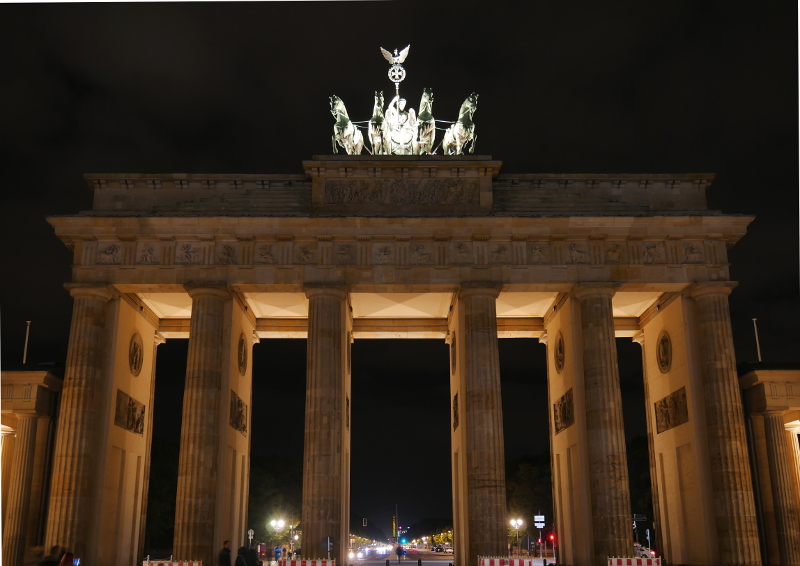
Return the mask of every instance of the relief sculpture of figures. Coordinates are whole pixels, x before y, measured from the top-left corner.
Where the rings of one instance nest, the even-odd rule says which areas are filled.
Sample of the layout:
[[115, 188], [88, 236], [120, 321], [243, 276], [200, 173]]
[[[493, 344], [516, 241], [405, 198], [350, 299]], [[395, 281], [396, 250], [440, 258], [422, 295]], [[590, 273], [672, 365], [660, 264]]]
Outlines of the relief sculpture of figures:
[[333, 116], [336, 120], [334, 127], [334, 135], [332, 136], [333, 148], [334, 153], [338, 152], [337, 145], [343, 148], [348, 155], [360, 155], [363, 145], [363, 137], [360, 131], [351, 121], [344, 104], [338, 96], [334, 95], [330, 97], [330, 109]]

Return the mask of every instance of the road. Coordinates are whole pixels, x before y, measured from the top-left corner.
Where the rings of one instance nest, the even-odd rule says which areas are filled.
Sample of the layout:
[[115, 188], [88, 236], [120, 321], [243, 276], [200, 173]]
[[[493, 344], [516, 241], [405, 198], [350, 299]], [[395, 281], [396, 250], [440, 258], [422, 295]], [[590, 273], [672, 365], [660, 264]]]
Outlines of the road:
[[[386, 566], [387, 558], [389, 561], [389, 566], [417, 566], [420, 559], [423, 566], [445, 566], [454, 563], [454, 554], [449, 554], [432, 552], [427, 550], [410, 551], [399, 563], [395, 554], [387, 554], [372, 556], [362, 559], [355, 558], [348, 561], [348, 564], [355, 566]], [[533, 566], [542, 566], [542, 560], [538, 556], [533, 559]], [[553, 564], [552, 553], [547, 560], [548, 566]]]

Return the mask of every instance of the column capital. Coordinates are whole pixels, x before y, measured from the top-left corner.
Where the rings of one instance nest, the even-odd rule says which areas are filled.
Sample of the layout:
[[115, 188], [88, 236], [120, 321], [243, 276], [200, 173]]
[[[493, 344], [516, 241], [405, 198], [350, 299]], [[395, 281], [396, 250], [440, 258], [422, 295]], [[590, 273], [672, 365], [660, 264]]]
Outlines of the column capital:
[[785, 429], [790, 432], [800, 435], [800, 422], [796, 421], [793, 421], [789, 423], [785, 423]]
[[638, 330], [632, 337], [632, 341], [639, 344], [642, 347], [644, 347], [645, 337], [644, 331], [642, 330]]
[[538, 342], [547, 345], [548, 341], [548, 335], [546, 331], [541, 334], [542, 335], [538, 338]]
[[201, 282], [184, 284], [184, 288], [191, 298], [202, 296], [215, 296], [224, 299], [229, 299], [231, 295], [224, 284], [218, 284]]
[[166, 342], [167, 339], [159, 332], [157, 330], [154, 334], [154, 344], [157, 346]]
[[576, 299], [581, 300], [588, 297], [601, 296], [612, 298], [616, 294], [619, 284], [608, 282], [599, 282], [595, 283], [582, 283], [576, 286], [573, 292]]
[[303, 289], [304, 292], [309, 299], [316, 296], [332, 296], [339, 299], [344, 300], [346, 299], [348, 294], [346, 290], [341, 286], [305, 285]]
[[112, 294], [106, 285], [102, 285], [79, 283], [67, 283], [64, 286], [73, 298], [85, 297], [92, 298], [100, 298], [106, 301], [110, 300], [112, 298]]
[[694, 298], [709, 295], [721, 295], [728, 296], [738, 284], [737, 282], [727, 281], [720, 281], [716, 282], [706, 282], [695, 285], [690, 291], [690, 295]]
[[761, 411], [761, 415], [778, 416], [783, 416], [789, 409], [789, 407], [771, 407]]
[[499, 295], [500, 291], [500, 286], [496, 283], [479, 283], [463, 285], [458, 292], [459, 298], [467, 298], [479, 296], [483, 296], [496, 299]]

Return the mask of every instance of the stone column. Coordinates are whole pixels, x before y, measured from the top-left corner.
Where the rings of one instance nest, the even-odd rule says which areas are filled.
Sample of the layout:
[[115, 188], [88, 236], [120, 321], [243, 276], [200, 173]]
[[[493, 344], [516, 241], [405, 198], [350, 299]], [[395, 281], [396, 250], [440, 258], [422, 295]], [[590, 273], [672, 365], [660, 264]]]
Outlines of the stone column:
[[651, 493], [654, 515], [653, 519], [655, 536], [658, 546], [662, 550], [661, 554], [663, 557], [666, 546], [663, 541], [661, 525], [660, 492], [659, 488], [654, 443], [655, 426], [653, 422], [653, 414], [652, 410], [653, 402], [650, 396], [645, 349], [645, 335], [643, 330], [639, 330], [631, 339], [642, 347], [642, 370], [643, 374], [645, 398], [649, 461], [650, 476], [651, 484]]
[[464, 418], [466, 449], [469, 552], [465, 564], [474, 564], [478, 556], [505, 556], [507, 552], [506, 497], [502, 409], [497, 328], [496, 300], [500, 292], [494, 288], [467, 288], [461, 290], [459, 297], [464, 309], [464, 409]]
[[112, 295], [105, 287], [67, 285], [74, 300], [71, 328], [60, 407], [57, 436], [53, 456], [53, 465], [45, 548], [60, 545], [74, 553], [76, 557], [86, 557], [91, 501], [96, 476], [96, 433], [100, 418], [100, 397], [104, 388], [102, 366], [105, 359], [105, 305]]
[[34, 412], [29, 414], [17, 414], [18, 422], [14, 455], [10, 471], [10, 481], [3, 533], [3, 556], [5, 561], [10, 564], [22, 564], [26, 544], [28, 512], [29, 509], [38, 417]]
[[[800, 434], [800, 424], [785, 424], [789, 451], [792, 456], [791, 461], [791, 465], [793, 469], [796, 482], [798, 498], [800, 499], [800, 445], [798, 442], [798, 434]], [[798, 503], [800, 506], [800, 501]]]
[[576, 290], [575, 295], [581, 306], [581, 315], [588, 451], [588, 457], [591, 479], [590, 484], [594, 538], [594, 564], [607, 564], [607, 557], [629, 557], [633, 550], [630, 500], [625, 438], [612, 306], [611, 300], [616, 291], [613, 287], [583, 286]]
[[786, 439], [783, 410], [768, 410], [763, 412], [769, 472], [772, 494], [780, 560], [782, 566], [800, 566], [800, 510], [798, 510], [798, 496], [796, 492], [796, 473], [793, 467], [794, 456], [790, 451]]
[[756, 516], [741, 400], [738, 383], [727, 297], [732, 289], [729, 285], [704, 284], [695, 288], [691, 295], [696, 300], [700, 340], [699, 349], [707, 423], [709, 456], [720, 554], [718, 563], [733, 566], [761, 565], [761, 561]]
[[222, 543], [214, 540], [218, 455], [220, 440], [220, 399], [223, 370], [224, 318], [225, 306], [230, 297], [228, 291], [220, 287], [198, 287], [186, 288], [192, 299], [192, 307], [182, 420], [173, 552], [176, 560], [202, 560], [204, 564], [213, 564], [215, 548]]
[[342, 289], [330, 288], [306, 288], [306, 294], [309, 299], [306, 394], [302, 504], [303, 543], [302, 551], [304, 559], [328, 558], [321, 545], [324, 537], [333, 537], [335, 546], [330, 556], [338, 564], [346, 564], [346, 553], [349, 543], [349, 516], [344, 512], [350, 507], [343, 491], [343, 475], [347, 469], [343, 447], [345, 430], [345, 361], [347, 346], [347, 295]]

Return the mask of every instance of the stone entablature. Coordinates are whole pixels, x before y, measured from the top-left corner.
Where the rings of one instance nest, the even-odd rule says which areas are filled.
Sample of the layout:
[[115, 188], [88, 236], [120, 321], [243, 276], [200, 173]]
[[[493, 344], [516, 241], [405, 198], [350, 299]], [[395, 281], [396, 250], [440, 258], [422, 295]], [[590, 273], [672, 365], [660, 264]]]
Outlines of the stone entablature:
[[480, 270], [485, 280], [512, 282], [523, 274], [527, 282], [578, 281], [582, 280], [660, 282], [724, 281], [729, 278], [727, 251], [743, 234], [752, 217], [728, 216], [706, 216], [702, 217], [596, 218], [541, 218], [534, 223], [524, 218], [421, 219], [359, 218], [273, 218], [267, 223], [255, 218], [147, 218], [50, 217], [58, 236], [74, 250], [75, 281], [103, 279], [108, 282], [178, 282], [199, 277], [232, 283], [276, 283], [286, 278], [288, 267], [306, 274], [292, 274], [293, 280], [349, 280], [363, 282], [387, 281], [387, 269], [398, 274], [406, 267], [415, 271], [414, 281], [454, 284], [479, 276], [469, 271]]
[[498, 174], [503, 163], [488, 156], [317, 156], [303, 163], [305, 175], [241, 174], [89, 174], [84, 177], [94, 193], [93, 210], [82, 214], [106, 216], [396, 216], [539, 216], [646, 215], [657, 211], [664, 214], [719, 214], [706, 210], [705, 190], [714, 178], [712, 174]]

